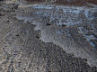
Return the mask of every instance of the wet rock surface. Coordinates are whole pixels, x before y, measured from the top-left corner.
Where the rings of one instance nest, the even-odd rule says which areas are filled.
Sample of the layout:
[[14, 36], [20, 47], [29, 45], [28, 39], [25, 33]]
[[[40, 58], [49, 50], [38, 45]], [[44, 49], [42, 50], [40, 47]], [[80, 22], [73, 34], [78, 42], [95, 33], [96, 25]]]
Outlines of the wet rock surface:
[[[97, 69], [95, 66], [93, 67], [87, 63], [87, 60], [79, 57], [75, 57], [74, 54], [66, 53], [66, 51], [62, 48], [55, 44], [54, 45], [52, 41], [48, 42], [45, 42], [46, 40], [43, 42], [42, 38], [41, 40], [42, 35], [41, 34], [43, 30], [37, 31], [36, 32], [37, 28], [42, 27], [44, 30], [44, 32], [46, 27], [48, 31], [45, 31], [49, 34], [50, 34], [49, 29], [53, 29], [52, 31], [53, 35], [56, 30], [60, 30], [56, 33], [61, 34], [68, 34], [68, 27], [66, 28], [67, 25], [63, 25], [65, 24], [61, 25], [63, 26], [59, 25], [57, 27], [56, 23], [55, 25], [52, 25], [52, 23], [47, 23], [47, 21], [46, 20], [46, 26], [44, 22], [44, 25], [39, 24], [42, 26], [37, 27], [38, 25], [35, 26], [35, 24], [30, 24], [33, 22], [26, 20], [25, 23], [23, 18], [23, 20], [19, 20], [16, 18], [18, 11], [21, 15], [21, 9], [17, 9], [17, 10], [12, 7], [17, 6], [13, 4], [7, 4], [9, 5], [4, 4], [6, 5], [1, 5], [0, 10], [1, 8], [0, 12], [4, 14], [3, 16], [0, 16], [0, 72], [96, 72], [97, 70]], [[24, 17], [28, 16], [28, 17], [31, 16], [32, 19], [32, 17], [29, 13], [29, 11], [31, 11], [32, 14], [33, 12], [34, 11], [30, 10], [28, 10], [28, 12], [24, 13]], [[75, 31], [76, 27], [74, 28], [71, 27], [70, 32], [71, 30], [72, 36], [74, 35], [75, 37], [76, 33], [77, 32], [72, 32]], [[79, 38], [75, 38], [74, 36], [74, 39], [77, 43], [83, 42], [82, 40], [78, 42], [77, 42]], [[89, 49], [95, 48], [88, 44], [90, 48]], [[65, 27], [67, 32], [63, 31], [62, 28], [65, 29]], [[64, 35], [60, 36], [60, 38], [63, 38], [64, 40]], [[43, 32], [44, 36], [46, 35]], [[67, 37], [69, 36], [71, 35], [67, 35]], [[80, 46], [78, 43], [77, 45], [78, 47], [78, 45]], [[65, 38], [66, 39], [68, 40], [69, 39]], [[28, 15], [26, 15], [27, 13]], [[36, 14], [35, 16], [37, 16]], [[35, 29], [36, 27], [36, 31]], [[50, 36], [52, 36], [51, 34]], [[6, 7], [7, 6], [9, 7]], [[44, 19], [45, 21], [45, 18]], [[52, 28], [49, 28], [50, 27]], [[54, 36], [55, 37], [57, 36]], [[87, 46], [87, 43], [86, 44]], [[95, 57], [95, 54], [94, 55]]]

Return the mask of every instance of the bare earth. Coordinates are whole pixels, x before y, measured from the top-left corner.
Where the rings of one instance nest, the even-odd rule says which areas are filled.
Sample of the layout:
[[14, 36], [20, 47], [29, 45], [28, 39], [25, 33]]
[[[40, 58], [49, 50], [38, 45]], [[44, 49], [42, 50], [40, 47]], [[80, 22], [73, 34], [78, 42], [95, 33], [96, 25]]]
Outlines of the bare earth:
[[[70, 54], [66, 53], [64, 49], [57, 45], [52, 43], [53, 42], [47, 42], [47, 43], [40, 40], [41, 36], [41, 32], [39, 31], [35, 31], [35, 25], [34, 25], [29, 22], [24, 22], [23, 20], [19, 20], [16, 18], [17, 10], [20, 10], [18, 9], [16, 4], [6, 4], [0, 3], [0, 72], [97, 72], [97, 67], [95, 66], [92, 67], [92, 66], [87, 63], [87, 59], [83, 59], [79, 57], [76, 57], [72, 54]], [[90, 47], [92, 48], [93, 47], [89, 45], [89, 47]], [[94, 56], [96, 54], [95, 52]], [[74, 35], [76, 34], [71, 34]], [[49, 27], [49, 24], [48, 25]], [[76, 38], [75, 39], [76, 41]], [[88, 48], [88, 45], [87, 46]]]

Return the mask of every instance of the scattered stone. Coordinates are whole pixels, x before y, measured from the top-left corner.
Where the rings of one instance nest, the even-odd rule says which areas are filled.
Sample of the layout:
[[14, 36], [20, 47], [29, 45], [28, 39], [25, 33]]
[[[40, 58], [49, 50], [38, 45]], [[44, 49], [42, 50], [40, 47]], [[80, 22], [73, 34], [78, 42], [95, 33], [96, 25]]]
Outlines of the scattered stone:
[[[9, 12], [6, 11], [6, 15], [5, 13], [3, 13], [5, 18], [1, 19], [0, 22], [1, 25], [0, 30], [0, 62], [0, 72], [17, 72], [15, 71], [22, 72], [46, 72], [44, 71], [51, 72], [97, 72], [97, 68], [95, 67], [94, 69], [88, 65], [87, 67], [87, 62], [80, 58], [80, 59], [73, 56], [69, 55], [61, 48], [57, 45], [55, 45], [51, 43], [46, 43], [39, 40], [40, 36], [41, 35], [36, 33], [38, 32], [34, 31], [34, 25], [33, 27], [29, 21], [29, 23], [25, 23], [18, 21], [20, 20], [13, 19], [13, 15], [17, 14], [15, 12], [10, 9], [13, 7], [9, 8]], [[72, 33], [73, 36], [71, 37], [77, 37], [76, 34], [77, 34], [76, 30], [70, 29]], [[10, 20], [7, 22], [6, 16], [10, 16], [11, 17], [7, 19]], [[52, 25], [48, 23], [46, 28], [49, 28], [50, 25]], [[14, 38], [14, 36], [19, 37], [17, 36], [22, 36], [18, 39], [19, 38]], [[26, 36], [25, 33], [26, 35], [25, 31], [29, 32], [27, 34]], [[18, 33], [22, 32], [24, 33], [22, 34], [18, 34]], [[69, 33], [69, 30], [67, 29], [67, 33]], [[4, 51], [2, 51], [2, 48], [4, 48]], [[63, 27], [67, 27], [64, 25], [63, 25]], [[80, 35], [78, 38], [80, 39]], [[19, 32], [17, 33], [17, 30]], [[8, 71], [5, 70], [8, 69]], [[84, 40], [83, 42], [85, 43]], [[17, 43], [19, 42], [20, 44]], [[9, 21], [9, 25], [8, 23]], [[52, 30], [51, 32], [53, 32]], [[4, 61], [3, 59], [4, 57]], [[66, 28], [64, 29], [65, 30]], [[22, 40], [23, 39], [25, 40]]]
[[1, 14], [0, 12], [0, 16], [3, 16], [2, 12]]
[[0, 0], [0, 1], [4, 1], [5, 0]]
[[19, 35], [20, 34], [15, 35], [18, 37]]
[[63, 24], [62, 23], [62, 27], [66, 28], [65, 27], [67, 26]]
[[49, 26], [52, 24], [48, 23], [45, 25]]
[[40, 38], [38, 34], [36, 37], [38, 40]]

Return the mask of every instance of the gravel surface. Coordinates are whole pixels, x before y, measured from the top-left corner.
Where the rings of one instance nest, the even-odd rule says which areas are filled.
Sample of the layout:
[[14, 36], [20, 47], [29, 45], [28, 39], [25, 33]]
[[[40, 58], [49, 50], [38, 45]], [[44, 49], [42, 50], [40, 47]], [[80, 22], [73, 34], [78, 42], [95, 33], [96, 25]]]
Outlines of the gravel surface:
[[[0, 72], [97, 72], [97, 68], [96, 67], [92, 67], [88, 64], [87, 63], [87, 59], [83, 59], [78, 57], [76, 57], [72, 54], [70, 54], [66, 53], [64, 49], [55, 44], [54, 44], [51, 42], [47, 42], [47, 43], [40, 40], [41, 36], [41, 32], [39, 30], [37, 31], [33, 30], [35, 29], [35, 25], [31, 24], [31, 22], [24, 22], [23, 20], [19, 20], [16, 18], [17, 10], [20, 10], [18, 9], [16, 4], [7, 4], [3, 3], [1, 4], [0, 5]], [[51, 24], [47, 24], [48, 26]]]

